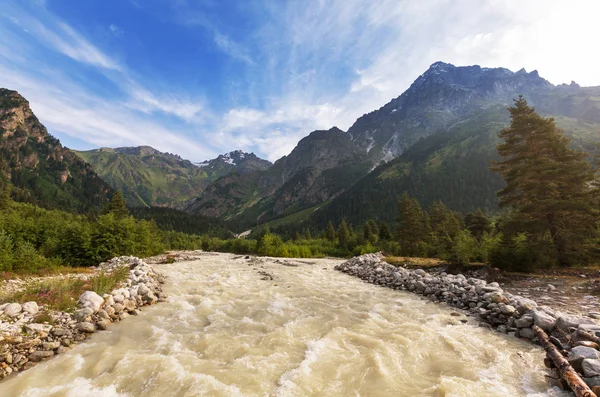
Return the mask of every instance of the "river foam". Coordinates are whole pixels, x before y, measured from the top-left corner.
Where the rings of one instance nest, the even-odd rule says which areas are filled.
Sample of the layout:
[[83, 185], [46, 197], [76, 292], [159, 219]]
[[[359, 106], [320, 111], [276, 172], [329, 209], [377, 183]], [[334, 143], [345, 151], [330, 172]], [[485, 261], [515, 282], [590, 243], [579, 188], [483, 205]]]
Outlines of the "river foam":
[[[281, 397], [304, 396], [445, 396], [565, 396], [549, 389], [544, 379], [543, 352], [530, 344], [483, 329], [462, 317], [456, 317], [450, 308], [421, 299], [411, 294], [374, 286], [333, 270], [334, 260], [316, 260], [314, 265], [304, 263], [297, 267], [283, 266], [270, 260], [250, 261], [231, 255], [204, 255], [200, 260], [156, 266], [168, 277], [166, 289], [171, 301], [144, 310], [140, 315], [113, 326], [67, 353], [0, 384], [0, 396], [99, 396], [106, 397], [231, 396]], [[275, 280], [261, 280], [258, 270], [270, 273]]]

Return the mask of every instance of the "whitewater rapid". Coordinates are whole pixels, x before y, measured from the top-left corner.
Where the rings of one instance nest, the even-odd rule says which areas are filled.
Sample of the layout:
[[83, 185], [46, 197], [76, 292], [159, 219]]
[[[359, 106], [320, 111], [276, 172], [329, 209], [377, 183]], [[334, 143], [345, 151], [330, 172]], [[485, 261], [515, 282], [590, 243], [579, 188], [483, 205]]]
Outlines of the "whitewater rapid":
[[[198, 260], [154, 266], [166, 276], [169, 301], [144, 310], [140, 315], [114, 325], [68, 352], [1, 383], [0, 396], [53, 396], [86, 397], [132, 396], [432, 396], [567, 396], [549, 389], [544, 379], [543, 352], [532, 345], [479, 327], [471, 320], [464, 324], [449, 307], [429, 302], [411, 294], [374, 286], [333, 270], [339, 260], [286, 260], [262, 259], [251, 261], [235, 255], [203, 253]], [[259, 271], [272, 275], [274, 279], [268, 280]]]

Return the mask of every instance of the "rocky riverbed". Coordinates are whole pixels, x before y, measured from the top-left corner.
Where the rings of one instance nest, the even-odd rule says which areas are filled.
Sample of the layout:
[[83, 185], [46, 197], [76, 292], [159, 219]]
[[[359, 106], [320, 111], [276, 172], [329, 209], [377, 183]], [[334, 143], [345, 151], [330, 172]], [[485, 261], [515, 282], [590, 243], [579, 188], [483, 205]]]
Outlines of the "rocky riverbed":
[[161, 290], [165, 280], [163, 276], [155, 272], [153, 268], [137, 257], [118, 257], [99, 265], [98, 271], [110, 272], [118, 268], [125, 267], [130, 268], [128, 277], [121, 287], [101, 296], [92, 291], [86, 291], [80, 297], [77, 303], [77, 309], [72, 313], [51, 311], [46, 314], [49, 320], [41, 323], [36, 322], [40, 310], [45, 310], [36, 302], [13, 302], [0, 305], [0, 379], [35, 366], [39, 362], [66, 351], [95, 332], [105, 330], [111, 323], [121, 321], [131, 315], [137, 315], [142, 307], [166, 300], [166, 296]]
[[[369, 254], [353, 258], [335, 267], [335, 269], [360, 278], [371, 283], [395, 289], [408, 291], [425, 296], [435, 302], [443, 302], [451, 306], [466, 310], [479, 321], [481, 326], [492, 328], [499, 332], [536, 342], [533, 326], [538, 326], [550, 336], [550, 340], [561, 352], [596, 394], [600, 394], [600, 346], [593, 340], [600, 335], [600, 327], [593, 317], [577, 316], [557, 311], [549, 306], [539, 304], [531, 299], [504, 291], [497, 282], [488, 283], [484, 280], [458, 274], [454, 275], [445, 273], [431, 274], [422, 269], [413, 270], [385, 263], [380, 254]], [[550, 380], [555, 385], [566, 388], [551, 360], [547, 360], [546, 364], [551, 370]]]

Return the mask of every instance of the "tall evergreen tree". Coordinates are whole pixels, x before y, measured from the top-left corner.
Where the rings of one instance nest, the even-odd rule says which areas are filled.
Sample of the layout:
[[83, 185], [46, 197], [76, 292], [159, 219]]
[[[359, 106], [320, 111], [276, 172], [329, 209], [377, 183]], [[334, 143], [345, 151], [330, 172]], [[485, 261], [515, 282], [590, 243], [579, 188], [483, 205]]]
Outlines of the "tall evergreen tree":
[[501, 207], [509, 207], [512, 211], [512, 219], [532, 235], [537, 237], [548, 234], [553, 243], [557, 263], [562, 266], [570, 265], [583, 251], [585, 244], [598, 219], [598, 208], [594, 208], [592, 204], [594, 173], [590, 163], [586, 161], [586, 153], [568, 148], [569, 140], [555, 124], [554, 119], [540, 117], [521, 95], [509, 110], [511, 117], [511, 125], [500, 132], [499, 136], [502, 140], [497, 149], [502, 159], [494, 164], [491, 169], [502, 174], [507, 186], [498, 192]]
[[391, 235], [389, 231], [389, 229], [386, 223], [382, 221], [379, 227], [379, 239], [383, 241], [387, 241], [391, 240]]
[[402, 255], [415, 256], [422, 254], [420, 247], [427, 239], [427, 228], [424, 214], [418, 201], [409, 197], [407, 193], [404, 193], [400, 200], [396, 220], [396, 239], [400, 244]]
[[334, 227], [331, 221], [329, 221], [326, 232], [326, 236], [327, 240], [332, 241], [334, 241], [336, 237], [336, 232]]
[[345, 219], [342, 219], [342, 221], [338, 229], [337, 235], [340, 246], [345, 247], [347, 247], [349, 241], [350, 235]]
[[310, 240], [312, 239], [312, 235], [311, 234], [310, 229], [307, 228], [306, 230], [305, 237], [306, 240]]
[[120, 190], [115, 192], [111, 200], [106, 208], [105, 213], [109, 213], [114, 215], [116, 219], [121, 219], [126, 217], [130, 215], [130, 213], [127, 207], [121, 191]]
[[479, 240], [483, 235], [484, 232], [491, 232], [491, 222], [479, 208], [475, 213], [469, 212], [465, 217], [465, 225], [466, 229], [470, 231], [473, 236]]
[[438, 256], [443, 256], [451, 252], [454, 240], [461, 230], [459, 222], [454, 213], [447, 208], [445, 204], [440, 201], [435, 201], [431, 206], [429, 210], [429, 223], [431, 230], [432, 242]]

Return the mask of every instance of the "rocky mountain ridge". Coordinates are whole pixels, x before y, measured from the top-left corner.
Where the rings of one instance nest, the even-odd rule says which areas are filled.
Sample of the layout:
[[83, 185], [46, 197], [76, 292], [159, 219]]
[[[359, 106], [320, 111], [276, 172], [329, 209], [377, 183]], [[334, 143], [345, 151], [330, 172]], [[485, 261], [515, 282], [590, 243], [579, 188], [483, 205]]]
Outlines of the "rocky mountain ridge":
[[13, 195], [19, 200], [32, 202], [42, 206], [72, 210], [80, 212], [97, 210], [108, 201], [111, 189], [94, 171], [90, 165], [83, 161], [70, 150], [62, 146], [58, 140], [49, 134], [33, 113], [27, 100], [16, 91], [0, 88], [0, 178], [8, 180], [13, 187]]

